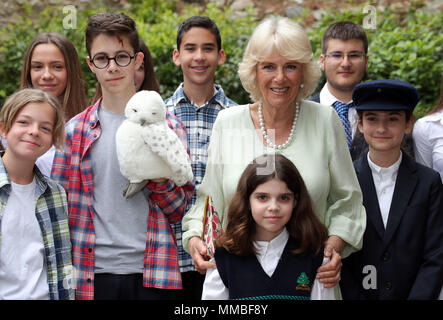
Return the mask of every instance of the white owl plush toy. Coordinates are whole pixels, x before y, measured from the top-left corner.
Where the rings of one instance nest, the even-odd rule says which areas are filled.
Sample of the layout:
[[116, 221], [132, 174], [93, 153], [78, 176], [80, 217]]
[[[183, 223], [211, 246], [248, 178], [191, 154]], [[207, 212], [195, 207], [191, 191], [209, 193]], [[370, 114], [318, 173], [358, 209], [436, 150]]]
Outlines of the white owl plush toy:
[[116, 132], [116, 149], [120, 170], [123, 176], [129, 180], [123, 191], [124, 197], [129, 198], [142, 189], [150, 179], [165, 178], [173, 180], [177, 186], [182, 186], [188, 181], [192, 181], [193, 175], [189, 157], [185, 147], [177, 135], [168, 125], [166, 121], [166, 109], [162, 97], [155, 91], [142, 90], [136, 93], [128, 102], [125, 108], [125, 119]]

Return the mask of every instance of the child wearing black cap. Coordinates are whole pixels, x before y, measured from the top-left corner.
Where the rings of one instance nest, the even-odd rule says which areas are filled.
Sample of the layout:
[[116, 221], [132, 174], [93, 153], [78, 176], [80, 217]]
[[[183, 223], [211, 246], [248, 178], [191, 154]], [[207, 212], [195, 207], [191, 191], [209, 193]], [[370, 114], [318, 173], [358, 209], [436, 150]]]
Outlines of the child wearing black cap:
[[358, 128], [369, 145], [369, 153], [357, 160], [354, 164], [363, 195], [363, 201], [367, 215], [367, 225], [364, 236], [362, 249], [343, 260], [343, 265], [340, 284], [344, 299], [372, 299], [376, 300], [399, 299], [436, 299], [443, 284], [443, 188], [438, 172], [417, 163], [400, 149], [403, 136], [411, 132], [413, 127], [412, 112], [419, 100], [419, 93], [412, 85], [405, 81], [389, 80], [378, 80], [362, 83], [356, 86], [353, 92], [353, 98], [358, 114]]

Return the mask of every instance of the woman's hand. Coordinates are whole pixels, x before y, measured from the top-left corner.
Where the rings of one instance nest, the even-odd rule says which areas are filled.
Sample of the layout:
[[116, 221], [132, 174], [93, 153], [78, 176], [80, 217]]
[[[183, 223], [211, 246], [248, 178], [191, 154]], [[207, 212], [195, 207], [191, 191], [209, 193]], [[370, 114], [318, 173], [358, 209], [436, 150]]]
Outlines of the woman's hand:
[[345, 245], [345, 242], [340, 238], [336, 236], [331, 236], [328, 240], [325, 245], [324, 256], [330, 258], [329, 262], [321, 266], [317, 271], [317, 279], [322, 283], [323, 283], [325, 288], [331, 288], [335, 286], [339, 282], [340, 278], [340, 272], [342, 265], [340, 253]]
[[215, 268], [216, 266], [214, 262], [206, 261], [210, 258], [207, 255], [207, 248], [201, 238], [195, 236], [190, 239], [188, 243], [190, 254], [193, 260], [195, 266], [197, 270], [200, 274], [205, 274], [208, 268]]

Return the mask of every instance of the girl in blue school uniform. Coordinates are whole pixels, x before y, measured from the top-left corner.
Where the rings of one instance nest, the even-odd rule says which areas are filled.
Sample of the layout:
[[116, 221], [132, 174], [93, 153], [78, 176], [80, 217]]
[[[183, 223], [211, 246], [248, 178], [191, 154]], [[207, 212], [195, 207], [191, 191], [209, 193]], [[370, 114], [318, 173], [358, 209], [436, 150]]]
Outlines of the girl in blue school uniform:
[[202, 299], [223, 300], [228, 299], [257, 300], [282, 299], [299, 300], [320, 299], [334, 299], [333, 288], [325, 289], [315, 278], [318, 267], [327, 261], [323, 256], [323, 247], [328, 235], [327, 229], [317, 218], [312, 208], [311, 200], [303, 180], [294, 164], [282, 155], [270, 154], [259, 157], [247, 166], [241, 177], [230, 205], [226, 230], [217, 241], [215, 256], [216, 268], [207, 270], [203, 290]]

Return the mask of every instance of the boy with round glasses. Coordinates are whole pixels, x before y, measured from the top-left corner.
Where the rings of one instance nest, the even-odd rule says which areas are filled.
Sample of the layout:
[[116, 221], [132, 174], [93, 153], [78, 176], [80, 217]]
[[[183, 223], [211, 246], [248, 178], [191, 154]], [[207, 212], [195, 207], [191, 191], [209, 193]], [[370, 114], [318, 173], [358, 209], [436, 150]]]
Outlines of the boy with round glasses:
[[[70, 230], [73, 252], [73, 263], [76, 276], [76, 299], [174, 299], [176, 290], [182, 288], [175, 241], [169, 224], [181, 220], [184, 210], [194, 191], [193, 183], [189, 182], [180, 188], [168, 179], [151, 180], [142, 191], [127, 200], [122, 194], [122, 190], [127, 181], [120, 173], [116, 152], [115, 139], [116, 131], [125, 118], [124, 111], [127, 101], [135, 94], [134, 73], [142, 64], [143, 56], [139, 48], [139, 37], [133, 20], [124, 14], [99, 13], [90, 17], [86, 30], [87, 63], [96, 76], [102, 90], [102, 98], [66, 123], [67, 143], [65, 151], [56, 153], [51, 176], [63, 185], [67, 192]], [[187, 146], [185, 129], [176, 117], [167, 113], [168, 124]]]
[[110, 61], [114, 60], [116, 64], [121, 67], [125, 67], [128, 66], [135, 57], [135, 55], [131, 56], [128, 52], [124, 51], [121, 51], [116, 53], [117, 54], [113, 57], [109, 57], [104, 53], [99, 53], [94, 56], [90, 61], [96, 68], [100, 69], [104, 69], [109, 65]]

